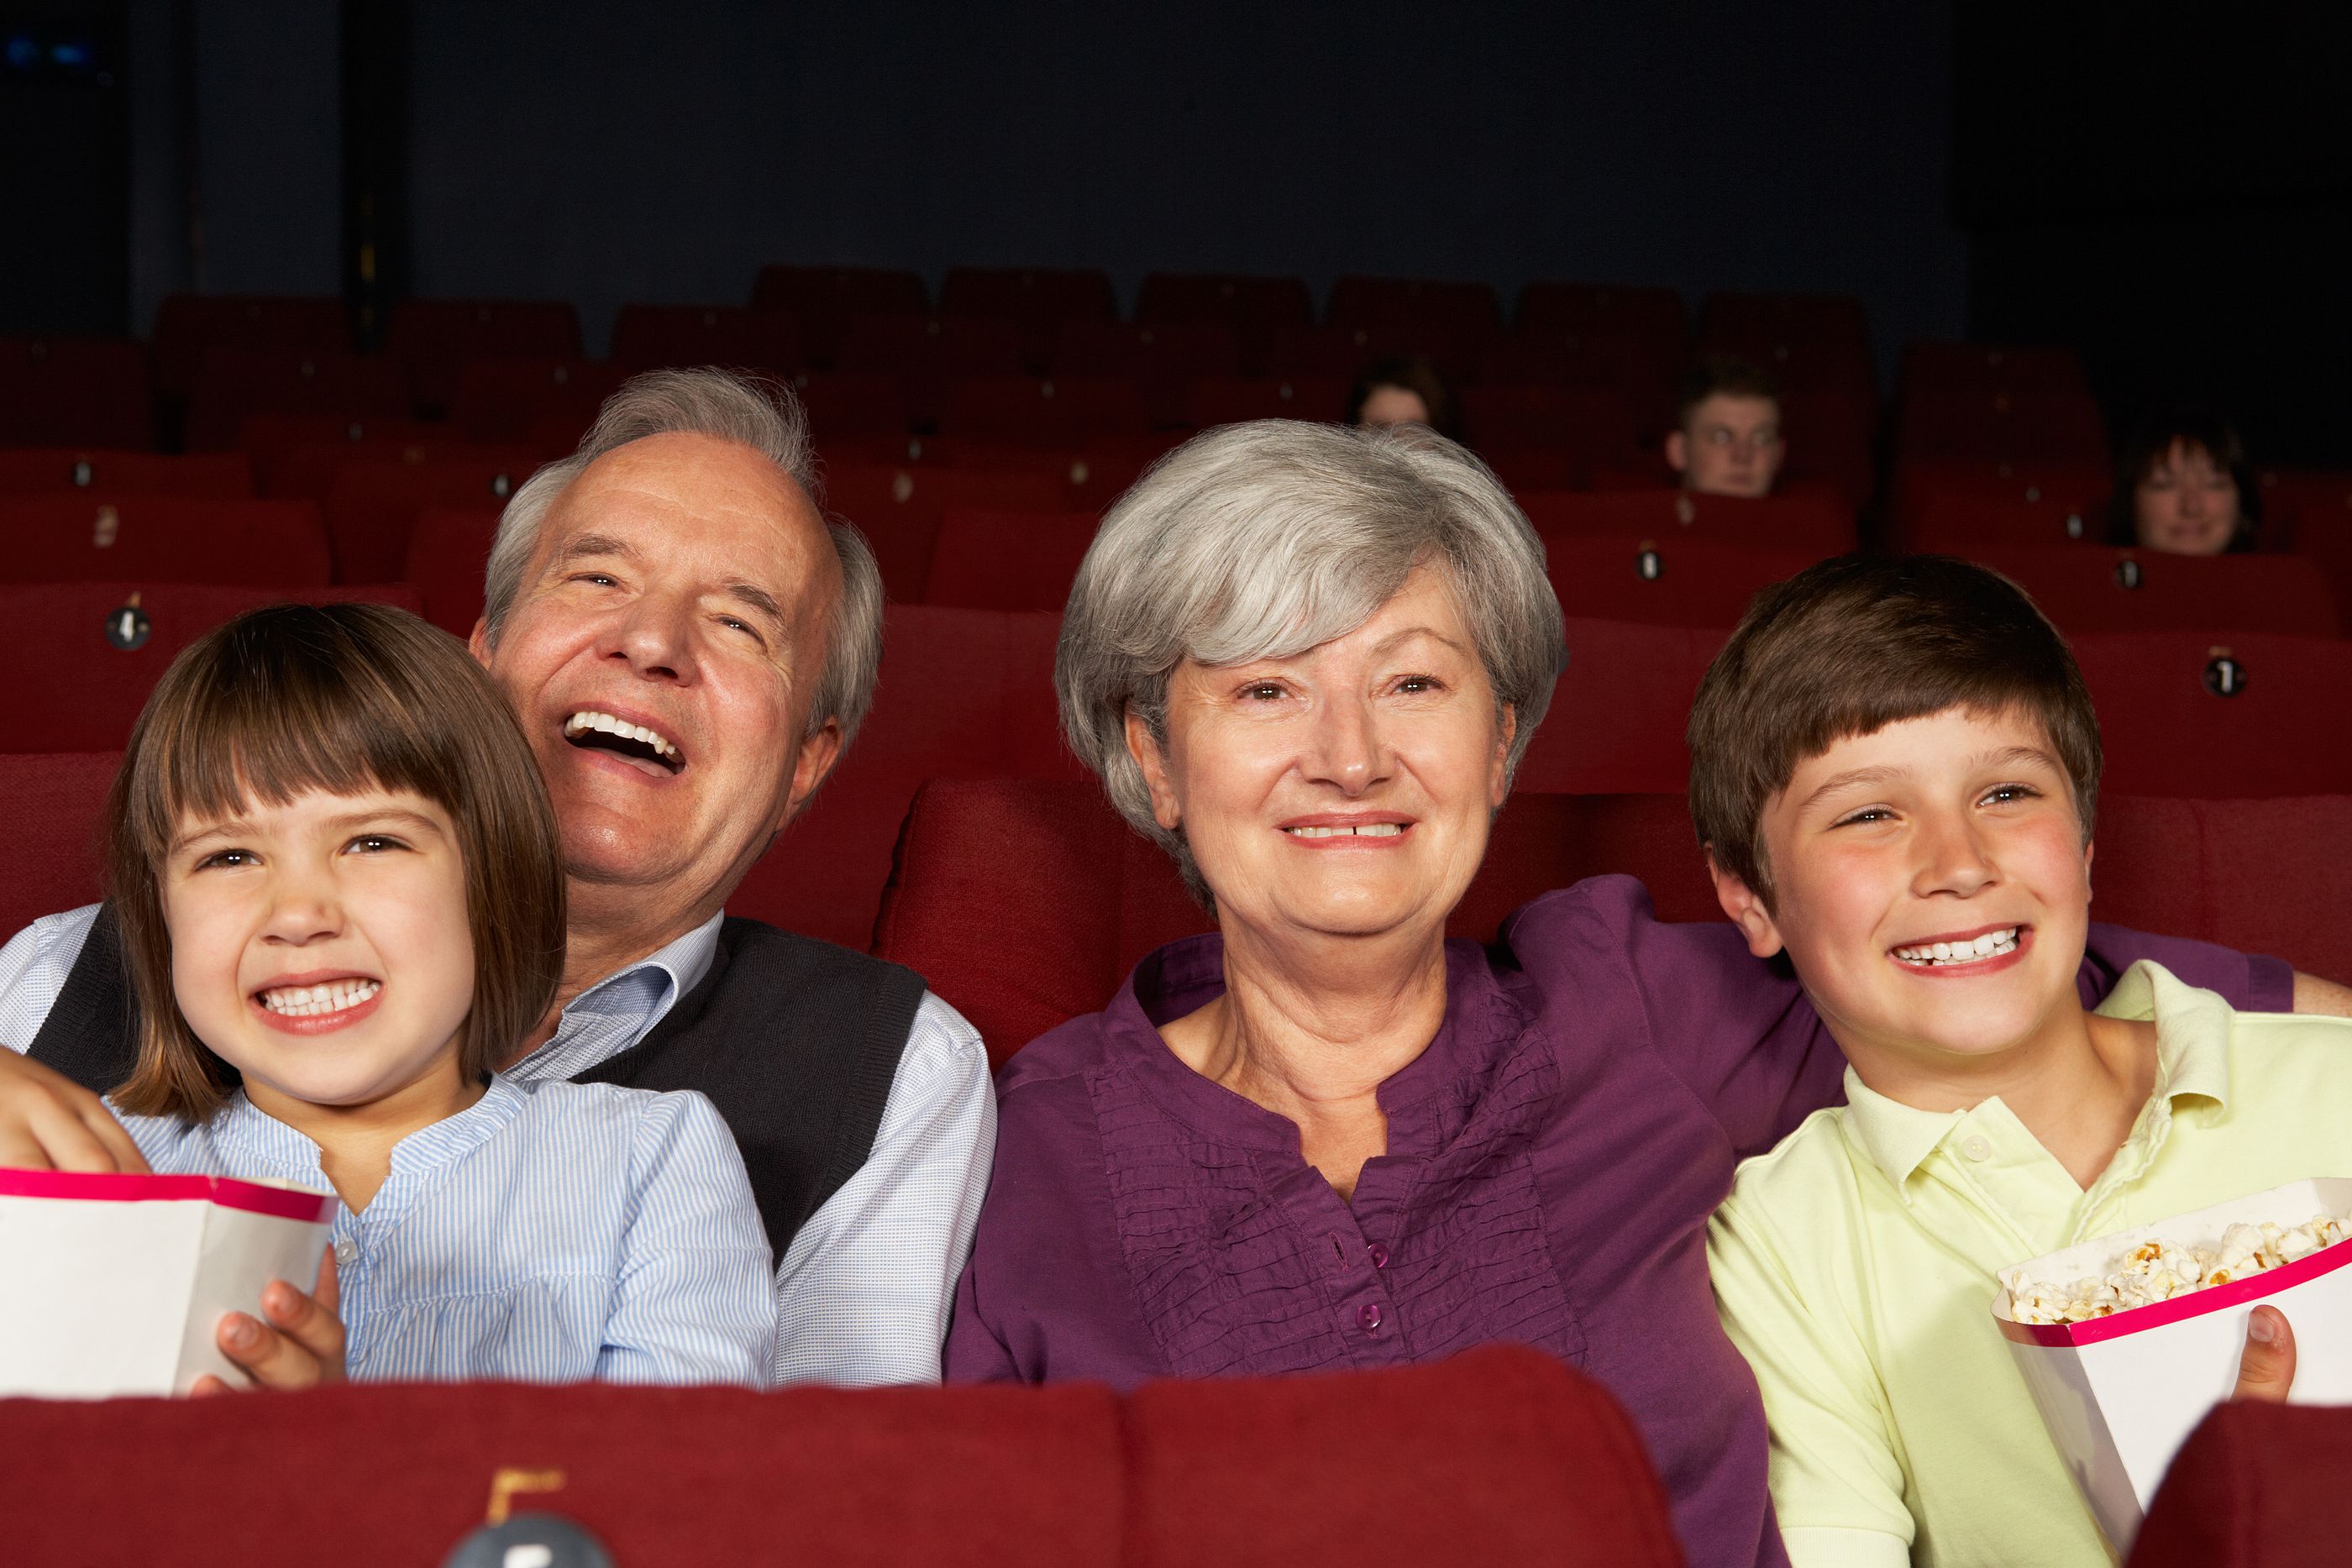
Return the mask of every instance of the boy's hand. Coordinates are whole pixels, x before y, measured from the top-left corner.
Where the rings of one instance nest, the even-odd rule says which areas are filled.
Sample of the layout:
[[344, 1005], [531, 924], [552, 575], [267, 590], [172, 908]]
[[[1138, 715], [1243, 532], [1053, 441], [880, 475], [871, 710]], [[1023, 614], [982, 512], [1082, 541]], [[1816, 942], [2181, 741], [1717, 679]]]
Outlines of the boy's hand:
[[2232, 1400], [2282, 1403], [2287, 1401], [2295, 1369], [2295, 1348], [2293, 1333], [2284, 1314], [2273, 1306], [2257, 1306], [2250, 1318], [2247, 1341]]
[[149, 1167], [133, 1143], [100, 1099], [57, 1071], [10, 1049], [0, 1047], [0, 1166], [84, 1173], [146, 1173]]
[[[267, 1323], [239, 1312], [225, 1313], [215, 1330], [216, 1343], [223, 1354], [247, 1370], [262, 1388], [294, 1389], [345, 1381], [345, 1330], [338, 1315], [339, 1293], [332, 1249], [323, 1256], [314, 1295], [306, 1295], [282, 1281], [272, 1281], [263, 1292], [261, 1303]], [[229, 1385], [215, 1375], [205, 1375], [191, 1387], [192, 1395], [204, 1396], [231, 1392]]]

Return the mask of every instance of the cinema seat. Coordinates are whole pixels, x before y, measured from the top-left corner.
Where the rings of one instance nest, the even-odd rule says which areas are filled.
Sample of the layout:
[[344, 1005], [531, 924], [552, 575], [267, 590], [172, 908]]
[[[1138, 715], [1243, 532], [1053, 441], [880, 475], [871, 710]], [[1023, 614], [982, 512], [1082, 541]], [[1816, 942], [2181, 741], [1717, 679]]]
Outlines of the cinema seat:
[[0, 444], [32, 446], [73, 445], [133, 450], [149, 445], [153, 438], [152, 390], [147, 346], [127, 339], [24, 337], [0, 337]]
[[249, 498], [254, 493], [252, 463], [242, 451], [173, 455], [147, 452], [66, 447], [0, 449], [0, 496], [75, 494], [110, 497], [143, 495], [223, 499]]
[[[1277, 329], [1270, 335], [1259, 361], [1260, 374], [1281, 379], [1317, 378], [1348, 382], [1383, 350], [1375, 345], [1371, 329], [1360, 325], [1334, 323], [1326, 325], [1297, 325]], [[1441, 331], [1427, 335], [1433, 340], [1417, 340], [1395, 352], [1423, 354], [1453, 371], [1450, 354], [1439, 351], [1452, 347], [1451, 340]]]
[[1853, 295], [1718, 290], [1706, 295], [1699, 315], [1698, 336], [1702, 341], [1743, 338], [1843, 344], [1867, 350], [1870, 337], [1867, 318], [1860, 298]]
[[411, 411], [408, 386], [400, 366], [385, 360], [295, 349], [220, 348], [207, 352], [196, 371], [187, 407], [183, 441], [191, 451], [233, 447], [245, 423], [256, 414], [323, 414], [347, 421], [380, 416], [404, 416]]
[[2098, 712], [2105, 759], [2104, 790], [2124, 794], [2216, 798], [2352, 793], [2352, 728], [2322, 718], [2315, 706], [2352, 687], [2352, 641], [2252, 633], [2215, 636], [2188, 632], [2090, 634], [2074, 639], [2073, 649]]
[[2352, 1408], [2223, 1402], [2190, 1435], [2168, 1469], [2128, 1559], [2129, 1568], [2335, 1568], [2345, 1560], [2343, 1532], [2336, 1521], [2346, 1473], [2352, 1470]]
[[1231, 330], [1241, 346], [1244, 371], [1256, 368], [1271, 335], [1283, 327], [1307, 324], [1312, 318], [1312, 299], [1304, 280], [1297, 277], [1180, 273], [1152, 273], [1142, 279], [1133, 319], [1139, 322], [1206, 323]]
[[534, 449], [527, 446], [487, 446], [458, 449], [411, 447], [390, 454], [367, 453], [339, 465], [323, 504], [337, 582], [367, 583], [398, 580], [404, 572], [417, 519], [427, 510], [440, 507], [499, 508], [540, 465]]
[[494, 507], [428, 507], [415, 518], [402, 578], [419, 593], [425, 619], [455, 635], [467, 638], [482, 613], [485, 566], [501, 511]]
[[106, 500], [70, 496], [0, 498], [0, 536], [9, 546], [0, 552], [0, 582], [56, 582], [139, 580], [236, 584], [288, 589], [324, 585], [330, 579], [331, 558], [325, 530], [315, 504], [296, 500], [215, 500], [133, 496]]
[[353, 350], [344, 301], [331, 296], [209, 295], [183, 293], [167, 296], [159, 305], [152, 337], [157, 387], [167, 398], [184, 399], [191, 393], [205, 358], [217, 350], [287, 350], [317, 356], [341, 357]]
[[[1666, 1568], [1680, 1563], [1663, 1491], [1629, 1419], [1599, 1385], [1534, 1349], [1491, 1344], [1430, 1365], [1337, 1375], [1151, 1383], [1122, 1397], [1101, 1386], [738, 1390], [495, 1385], [350, 1385], [268, 1399], [5, 1402], [0, 1411], [13, 1461], [0, 1479], [14, 1556], [26, 1563], [167, 1562], [187, 1568], [308, 1560], [328, 1540], [341, 1568], [403, 1568], [440, 1562], [482, 1521], [495, 1474], [520, 1470], [545, 1490], [516, 1492], [511, 1508], [573, 1519], [630, 1568], [679, 1568], [775, 1559], [781, 1529], [792, 1560], [875, 1568], [1164, 1568], [1212, 1563], [1234, 1568], [1414, 1568], [1446, 1561], [1510, 1568]], [[239, 1498], [233, 1527], [193, 1529], [267, 1450], [278, 1484]]]
[[821, 445], [840, 440], [892, 437], [903, 441], [912, 422], [908, 388], [897, 374], [817, 372], [797, 375], [792, 382]]
[[2038, 549], [2084, 542], [2103, 544], [2107, 530], [2105, 506], [2084, 504], [2054, 495], [1996, 497], [1933, 492], [1917, 498], [1901, 534], [1903, 548], [1916, 551], [1967, 556], [1981, 549]]
[[1990, 392], [1967, 389], [1916, 388], [1906, 392], [1895, 412], [1895, 448], [1899, 462], [1954, 460], [2098, 468], [2106, 461], [2106, 430], [2097, 404], [2083, 391]]
[[2088, 390], [2079, 355], [2070, 349], [2031, 345], [1969, 343], [1916, 339], [1905, 346], [1898, 377], [1902, 387], [1990, 392], [2070, 392]]
[[1547, 551], [1547, 571], [1564, 612], [1570, 615], [1670, 626], [1727, 629], [1735, 624], [1759, 590], [1796, 574], [1820, 558], [1814, 552], [1647, 535], [1607, 536], [1538, 528]]
[[1468, 385], [1459, 394], [1470, 444], [1482, 453], [1496, 448], [1528, 451], [1550, 448], [1560, 453], [1570, 479], [1562, 488], [1583, 485], [1595, 470], [1623, 466], [1638, 460], [1639, 436], [1635, 414], [1620, 393], [1608, 388], [1519, 383]]
[[627, 369], [613, 362], [569, 357], [469, 358], [458, 367], [448, 403], [450, 423], [469, 441], [522, 443], [553, 423], [574, 432], [572, 439], [551, 444], [541, 436], [539, 445], [569, 448], [593, 420], [604, 401], [626, 379]]
[[1644, 488], [1592, 492], [1537, 492], [1515, 497], [1539, 531], [1561, 534], [1635, 534], [1810, 553], [1817, 557], [1843, 553], [1855, 548], [1854, 515], [1843, 496], [1827, 486], [1795, 486], [1761, 499], [1713, 496], [1655, 486]]
[[1088, 513], [1006, 513], [951, 507], [942, 515], [925, 581], [924, 604], [1002, 611], [1062, 612], [1078, 568], [1097, 533], [1098, 517]]
[[[1891, 479], [1893, 540], [1900, 546], [1916, 538], [1931, 512], [1947, 520], [1982, 502], [2000, 509], [2018, 502], [2033, 508], [2054, 508], [2060, 525], [2069, 514], [2083, 519], [2083, 538], [2098, 539], [2112, 479], [2105, 461], [2022, 464], [1966, 459], [1960, 460], [1908, 460], [1897, 464]], [[1949, 537], [1950, 521], [1939, 520], [1935, 527], [1938, 537]]]
[[1343, 378], [1248, 378], [1206, 377], [1194, 379], [1186, 389], [1182, 407], [1182, 422], [1196, 429], [1267, 418], [1337, 423], [1345, 416], [1349, 382]]
[[919, 464], [886, 465], [842, 465], [828, 467], [821, 476], [825, 511], [856, 525], [873, 547], [892, 601], [902, 603], [921, 602], [941, 517], [950, 507], [1052, 513], [1064, 506], [1064, 478], [1060, 474], [1028, 470], [949, 468]]
[[1230, 329], [1213, 323], [1093, 320], [1065, 320], [1058, 325], [1047, 363], [1055, 376], [1124, 377], [1139, 386], [1154, 425], [1181, 423], [1182, 385], [1193, 377], [1239, 375], [1242, 366], [1239, 344]]
[[558, 359], [579, 357], [583, 348], [577, 310], [567, 301], [492, 298], [410, 298], [395, 306], [385, 334], [385, 354], [405, 369], [418, 405], [428, 413], [446, 410], [457, 392], [461, 369], [470, 360]]
[[1097, 438], [1143, 436], [1153, 425], [1139, 386], [1128, 379], [1016, 376], [957, 378], [949, 382], [940, 419], [941, 434], [950, 437], [1073, 450]]
[[876, 913], [891, 869], [893, 848], [916, 789], [932, 778], [1076, 779], [1082, 772], [1060, 742], [1051, 674], [1059, 617], [894, 605], [887, 612], [880, 685], [874, 708], [836, 773], [730, 901], [730, 910], [863, 950], [873, 941]]
[[1019, 330], [1010, 322], [992, 319], [924, 315], [857, 315], [846, 319], [835, 358], [835, 369], [847, 372], [922, 377], [1020, 375], [1026, 370]]
[[783, 311], [715, 306], [628, 304], [616, 312], [611, 348], [612, 360], [632, 372], [657, 368], [717, 365], [786, 377], [805, 367], [806, 357], [796, 323]]
[[277, 414], [250, 415], [239, 424], [236, 444], [253, 462], [258, 492], [264, 496], [296, 497], [322, 500], [339, 458], [331, 450], [347, 447], [394, 450], [396, 444], [431, 446], [450, 444], [455, 438], [445, 424], [404, 415]]
[[1041, 371], [1047, 370], [1058, 329], [1073, 320], [1113, 321], [1118, 313], [1108, 274], [1097, 269], [958, 267], [949, 268], [943, 279], [940, 306], [942, 314], [989, 318], [1011, 322], [1019, 330], [1029, 368]]
[[1679, 793], [1686, 788], [1689, 766], [1685, 733], [1690, 705], [1705, 671], [1726, 639], [1727, 625], [1707, 628], [1647, 624], [1571, 616], [1566, 622], [1567, 670], [1555, 688], [1550, 706], [1521, 763], [1515, 788], [1529, 793]]
[[782, 310], [792, 318], [814, 364], [828, 368], [833, 364], [842, 325], [851, 316], [865, 314], [925, 314], [931, 307], [923, 279], [912, 271], [866, 267], [771, 265], [761, 269], [755, 280], [751, 306], [757, 311]]
[[[1210, 927], [1207, 915], [1185, 895], [1171, 861], [1113, 814], [1097, 787], [1075, 784], [940, 781], [925, 787], [911, 808], [877, 931], [877, 953], [917, 969], [980, 1030], [998, 1062], [1047, 1028], [1102, 1006], [1137, 960], [1160, 943]], [[2097, 918], [2278, 956], [2303, 971], [2352, 978], [2352, 908], [2341, 897], [2339, 857], [2312, 851], [2352, 835], [2352, 796], [2315, 796], [2262, 800], [2193, 800], [2122, 797], [2101, 802]], [[1538, 893], [1591, 875], [1625, 872], [1645, 883], [1662, 919], [1720, 919], [1681, 796], [1518, 794], [1505, 806], [1477, 876], [1448, 924], [1452, 935], [1489, 940], [1505, 915]]]
[[1409, 336], [1426, 330], [1468, 349], [1502, 331], [1502, 311], [1494, 289], [1486, 283], [1348, 275], [1336, 279], [1327, 308], [1327, 318], [1332, 324], [1381, 329]]
[[2332, 637], [2345, 632], [2337, 596], [2322, 566], [2302, 557], [2249, 555], [2195, 558], [2085, 544], [2039, 549], [1972, 549], [1968, 557], [2002, 572], [2028, 591], [2060, 630], [2074, 636], [2105, 632], [2194, 632], [2226, 640], [2224, 633], [2258, 631], [2278, 634]]
[[[11, 874], [0, 880], [0, 931], [12, 935], [38, 917], [95, 902], [103, 890], [101, 833], [104, 803], [121, 760], [113, 750], [79, 753], [19, 754], [0, 752], [0, 790], [9, 806], [0, 816], [0, 846], [11, 858]], [[21, 1510], [11, 1510], [12, 1535]], [[26, 1040], [7, 1040], [4, 1044], [20, 1047]]]
[[[295, 597], [313, 602], [361, 600], [422, 612], [422, 600], [414, 589], [396, 584], [305, 589], [295, 594], [250, 587], [134, 581], [0, 586], [0, 621], [21, 649], [37, 650], [41, 679], [19, 683], [0, 748], [12, 753], [98, 751], [121, 747], [155, 682], [174, 656], [201, 634], [246, 611]], [[127, 614], [142, 628], [142, 642], [130, 649], [118, 643]]]

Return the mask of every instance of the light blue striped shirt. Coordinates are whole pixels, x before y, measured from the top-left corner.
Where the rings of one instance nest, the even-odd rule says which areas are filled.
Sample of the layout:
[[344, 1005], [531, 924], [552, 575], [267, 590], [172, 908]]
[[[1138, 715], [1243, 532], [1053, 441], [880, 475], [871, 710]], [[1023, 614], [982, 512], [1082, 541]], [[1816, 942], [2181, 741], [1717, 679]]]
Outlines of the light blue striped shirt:
[[[766, 1385], [772, 1377], [775, 1314], [768, 1244], [737, 1146], [709, 1101], [695, 1092], [664, 1093], [560, 1081], [526, 1085], [499, 1076], [472, 1107], [403, 1138], [392, 1151], [389, 1177], [360, 1213], [338, 1204], [331, 1228], [351, 1378]], [[206, 1123], [127, 1114], [120, 1118], [155, 1172], [225, 1175], [331, 1191], [315, 1142], [254, 1107], [240, 1091]]]

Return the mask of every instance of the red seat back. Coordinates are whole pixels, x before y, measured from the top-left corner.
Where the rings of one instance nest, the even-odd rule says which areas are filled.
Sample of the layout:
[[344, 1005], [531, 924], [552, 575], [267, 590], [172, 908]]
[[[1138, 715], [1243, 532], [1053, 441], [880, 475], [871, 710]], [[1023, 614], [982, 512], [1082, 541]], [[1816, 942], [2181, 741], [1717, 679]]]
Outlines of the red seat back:
[[[615, 363], [565, 356], [467, 359], [457, 368], [454, 392], [448, 402], [450, 423], [469, 440], [505, 442], [538, 441], [544, 446], [572, 447], [593, 419], [602, 403], [626, 379], [626, 369]], [[551, 425], [572, 432], [569, 439], [550, 443], [543, 432]]]
[[1572, 484], [1583, 484], [1595, 470], [1625, 466], [1638, 460], [1639, 442], [1634, 414], [1620, 393], [1606, 388], [1518, 383], [1465, 387], [1459, 395], [1470, 444], [1483, 452], [1492, 448], [1555, 448], [1564, 455]]
[[1285, 327], [1307, 324], [1312, 317], [1312, 300], [1304, 280], [1297, 277], [1204, 274], [1154, 273], [1142, 279], [1134, 319], [1139, 322], [1205, 323], [1223, 327], [1234, 334], [1241, 348], [1244, 371], [1256, 367], [1273, 333]]
[[[0, 745], [7, 752], [80, 752], [120, 748], [153, 685], [172, 659], [198, 636], [236, 615], [290, 597], [267, 589], [164, 582], [82, 582], [0, 586], [0, 620], [24, 647], [42, 649], [42, 679], [24, 683], [12, 704], [12, 720]], [[349, 589], [306, 589], [297, 596], [313, 602], [360, 600], [420, 612], [420, 596], [404, 585], [382, 584]], [[145, 640], [136, 648], [121, 648], [108, 635], [133, 608], [146, 622]]]
[[821, 366], [833, 364], [843, 323], [851, 316], [864, 314], [924, 314], [931, 307], [922, 277], [911, 271], [863, 267], [772, 265], [762, 268], [755, 279], [751, 307], [756, 310], [780, 310], [791, 315], [813, 360]]
[[2335, 1520], [2347, 1470], [2352, 1469], [2352, 1408], [2284, 1406], [2247, 1401], [2219, 1403], [2191, 1434], [2172, 1461], [2132, 1548], [2128, 1568], [2333, 1568], [2344, 1559], [2342, 1533]]
[[2191, 632], [2098, 633], [2075, 638], [2072, 646], [2097, 709], [2105, 757], [2105, 790], [2121, 794], [2222, 798], [2352, 792], [2352, 727], [2314, 721], [2315, 695], [2352, 690], [2352, 641], [2242, 633], [2221, 638]]
[[0, 582], [47, 582], [138, 580], [259, 585], [283, 589], [324, 585], [331, 578], [327, 537], [316, 505], [299, 500], [211, 500], [136, 496], [110, 500], [58, 496], [0, 498], [0, 536], [10, 543], [0, 554]]
[[411, 536], [403, 579], [419, 592], [425, 618], [456, 636], [467, 637], [483, 612], [485, 567], [502, 508], [482, 507], [431, 507], [417, 515]]
[[1527, 793], [1681, 793], [1686, 787], [1689, 768], [1685, 733], [1689, 708], [1702, 675], [1726, 639], [1727, 629], [1647, 624], [1570, 616], [1565, 624], [1568, 664], [1554, 691], [1550, 707], [1522, 760], [1515, 788]]
[[923, 603], [1000, 611], [1049, 612], [1058, 615], [1066, 604], [1072, 583], [1097, 530], [1098, 517], [1087, 513], [1006, 513], [953, 509], [943, 514], [925, 581]]
[[2100, 467], [2106, 459], [2105, 426], [2096, 404], [2084, 391], [2000, 392], [1921, 388], [1906, 392], [1895, 421], [1895, 446], [1902, 461], [1959, 461]]
[[2000, 392], [2081, 392], [2088, 387], [2079, 358], [2072, 349], [2030, 345], [1968, 343], [1915, 339], [1905, 347], [1900, 371], [1901, 383], [1906, 388]]
[[147, 446], [153, 438], [152, 388], [146, 346], [128, 339], [0, 337], [0, 444], [33, 446], [78, 445], [132, 449]]
[[402, 580], [417, 519], [435, 507], [499, 507], [540, 465], [534, 448], [518, 447], [404, 448], [390, 454], [364, 452], [339, 465], [328, 489], [324, 507], [337, 581], [362, 583]]
[[147, 452], [64, 447], [0, 449], [0, 495], [49, 495], [82, 493], [99, 497], [146, 495], [222, 499], [247, 498], [254, 495], [252, 463], [242, 451], [170, 455]]
[[579, 315], [568, 301], [485, 298], [410, 298], [394, 308], [386, 333], [384, 352], [405, 369], [417, 402], [429, 412], [446, 409], [457, 393], [461, 367], [468, 361], [500, 359], [566, 359], [582, 352]]
[[786, 376], [803, 368], [806, 358], [798, 329], [790, 315], [780, 310], [752, 310], [736, 307], [634, 304], [622, 306], [615, 316], [611, 358], [632, 372], [662, 367], [717, 365]]
[[1139, 386], [1125, 378], [1034, 377], [964, 377], [950, 382], [940, 428], [950, 437], [1074, 450], [1094, 438], [1143, 436], [1152, 426]]
[[1055, 376], [1116, 376], [1132, 380], [1142, 389], [1148, 411], [1155, 425], [1180, 423], [1182, 384], [1197, 376], [1239, 375], [1242, 367], [1239, 342], [1230, 329], [1213, 323], [1089, 320], [1066, 320], [1058, 325], [1047, 364]]
[[352, 349], [345, 304], [334, 297], [177, 294], [165, 297], [158, 308], [153, 336], [157, 388], [170, 398], [188, 397], [205, 358], [215, 350], [283, 350], [331, 357], [348, 354]]
[[[0, 844], [15, 859], [11, 875], [0, 881], [0, 928], [13, 934], [41, 916], [95, 902], [104, 892], [101, 834], [105, 801], [120, 763], [119, 752], [101, 751], [86, 753], [0, 754], [0, 788], [10, 806], [0, 817]], [[0, 1044], [20, 1048], [30, 1041], [12, 1039]]]
[[1186, 389], [1182, 408], [1182, 423], [1197, 429], [1268, 418], [1334, 423], [1345, 417], [1349, 384], [1345, 378], [1242, 378], [1207, 377], [1195, 379]]
[[400, 367], [386, 360], [296, 349], [221, 348], [207, 352], [197, 370], [188, 405], [184, 444], [194, 451], [234, 446], [246, 422], [256, 414], [325, 414], [344, 420], [405, 415], [411, 409], [407, 383]]
[[1563, 611], [1570, 615], [1670, 626], [1727, 629], [1737, 622], [1759, 590], [1793, 575], [1818, 559], [1813, 552], [1666, 537], [1592, 535], [1541, 529], [1547, 554], [1547, 571]]
[[341, 459], [329, 449], [351, 446], [393, 450], [403, 444], [428, 446], [450, 444], [454, 437], [445, 424], [404, 415], [272, 414], [249, 415], [239, 426], [236, 444], [251, 458], [260, 494], [323, 499], [334, 467]]
[[2199, 558], [2083, 545], [2040, 549], [1973, 549], [1968, 556], [2000, 571], [2026, 589], [2062, 632], [2077, 636], [2104, 632], [2186, 631], [2216, 635], [2243, 631], [2323, 637], [2337, 636], [2344, 631], [2338, 601], [2326, 571], [2315, 562], [2300, 557], [2247, 555]]
[[1531, 492], [1516, 497], [1538, 530], [1559, 534], [1643, 535], [1803, 552], [1819, 558], [1846, 552], [1855, 548], [1854, 515], [1850, 505], [1838, 492], [1817, 486], [1791, 487], [1785, 492], [1757, 499], [1706, 495], [1664, 487], [1592, 492]]
[[828, 467], [823, 475], [824, 502], [828, 512], [856, 526], [874, 548], [890, 599], [900, 603], [919, 602], [923, 598], [942, 514], [950, 507], [1048, 513], [1060, 509], [1065, 498], [1062, 475], [1026, 468], [1006, 469], [953, 468], [908, 464], [892, 466], [844, 465]]

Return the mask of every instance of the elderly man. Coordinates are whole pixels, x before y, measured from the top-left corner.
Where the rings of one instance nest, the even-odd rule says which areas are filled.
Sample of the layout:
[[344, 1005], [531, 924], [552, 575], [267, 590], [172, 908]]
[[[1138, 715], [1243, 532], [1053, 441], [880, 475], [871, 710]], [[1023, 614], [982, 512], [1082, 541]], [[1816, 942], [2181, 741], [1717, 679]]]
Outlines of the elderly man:
[[[908, 970], [721, 914], [725, 900], [836, 763], [871, 701], [880, 653], [882, 589], [873, 557], [853, 529], [826, 526], [814, 500], [813, 452], [798, 408], [727, 373], [709, 370], [645, 374], [614, 393], [575, 455], [540, 471], [509, 503], [488, 563], [485, 613], [471, 643], [518, 713], [539, 758], [563, 834], [571, 900], [565, 979], [554, 1008], [506, 1073], [520, 1080], [560, 1077], [705, 1092], [718, 1105], [740, 1145], [779, 1264], [778, 1379], [868, 1384], [935, 1380], [953, 1285], [968, 1249], [992, 1155], [995, 1114], [983, 1048], [971, 1028]], [[38, 920], [0, 952], [0, 1164], [108, 1170], [138, 1159], [94, 1094], [127, 1075], [132, 1034], [112, 918], [101, 905]]]

